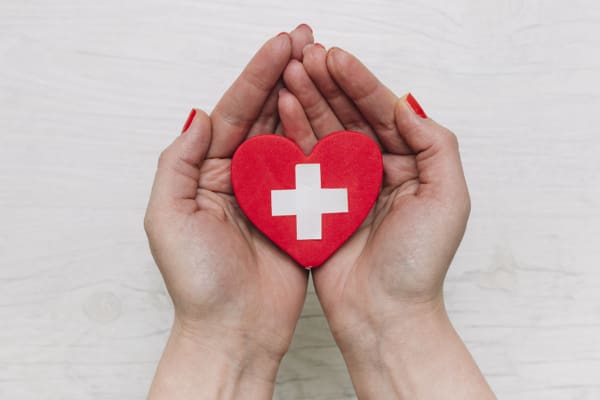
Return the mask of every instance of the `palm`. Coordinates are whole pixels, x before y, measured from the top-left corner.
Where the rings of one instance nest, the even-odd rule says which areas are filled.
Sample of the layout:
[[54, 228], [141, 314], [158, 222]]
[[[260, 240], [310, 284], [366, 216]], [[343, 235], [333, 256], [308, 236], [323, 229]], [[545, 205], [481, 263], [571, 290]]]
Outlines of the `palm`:
[[[218, 186], [228, 178], [230, 160], [217, 159], [204, 162], [209, 167], [202, 169], [199, 189], [195, 201], [195, 208], [191, 214], [182, 217], [179, 223], [181, 231], [176, 237], [185, 237], [178, 252], [184, 272], [177, 270], [173, 277], [180, 280], [177, 290], [172, 291], [173, 299], [185, 305], [186, 319], [195, 320], [206, 314], [207, 308], [217, 304], [227, 311], [219, 313], [219, 323], [230, 325], [239, 325], [240, 321], [252, 322], [264, 328], [265, 333], [269, 333], [269, 340], [278, 332], [292, 332], [303, 303], [307, 280], [307, 273], [295, 265], [270, 242], [260, 235], [241, 213], [230, 189], [223, 193]], [[165, 271], [164, 275], [169, 285], [170, 271]], [[206, 180], [207, 176], [215, 179]]]
[[185, 133], [162, 153], [145, 222], [153, 253], [174, 303], [177, 320], [182, 324], [189, 324], [199, 332], [210, 331], [234, 336], [245, 342], [249, 340], [275, 357], [281, 357], [287, 348], [304, 301], [308, 276], [306, 272], [294, 264], [250, 225], [239, 209], [232, 192], [230, 180], [230, 159], [235, 150], [246, 138], [259, 133], [276, 131], [278, 122], [277, 103], [281, 74], [292, 56], [297, 56], [302, 47], [313, 40], [309, 27], [300, 26], [288, 35], [278, 35], [265, 43], [221, 99], [210, 116], [194, 110], [185, 128]]
[[[332, 132], [345, 129], [363, 132], [379, 142], [383, 151], [384, 177], [381, 192], [372, 211], [360, 228], [324, 265], [313, 271], [315, 287], [333, 330], [344, 329], [336, 323], [339, 317], [346, 326], [367, 319], [369, 315], [355, 315], [357, 309], [370, 314], [396, 312], [388, 298], [422, 302], [434, 297], [440, 292], [444, 275], [460, 239], [468, 211], [468, 196], [461, 172], [445, 168], [439, 161], [451, 153], [454, 158], [452, 135], [448, 131], [439, 133], [447, 142], [433, 146], [428, 138], [426, 144], [420, 137], [425, 132], [418, 132], [413, 119], [414, 113], [404, 108], [397, 108], [398, 98], [377, 80], [356, 58], [338, 49], [328, 52], [316, 45], [305, 49], [303, 63], [290, 63], [284, 74], [285, 82], [291, 93], [280, 102], [280, 112], [286, 134], [308, 153], [319, 139]], [[462, 200], [467, 207], [449, 208], [449, 206]], [[373, 305], [390, 304], [389, 310]], [[404, 140], [409, 132], [410, 144]], [[452, 160], [453, 164], [460, 166], [459, 160]]]
[[[352, 306], [357, 302], [367, 304], [374, 299], [400, 293], [407, 298], [422, 298], [430, 295], [431, 285], [442, 271], [431, 270], [424, 264], [432, 254], [425, 254], [429, 241], [424, 239], [426, 232], [431, 230], [431, 219], [436, 217], [427, 213], [431, 210], [426, 199], [418, 195], [419, 183], [414, 169], [415, 155], [393, 155], [387, 154], [384, 159], [384, 184], [371, 213], [357, 232], [323, 267], [314, 271], [314, 283], [325, 311], [335, 321], [335, 315], [344, 315], [343, 306]], [[405, 168], [391, 168], [403, 164]], [[386, 312], [379, 308], [376, 312]]]

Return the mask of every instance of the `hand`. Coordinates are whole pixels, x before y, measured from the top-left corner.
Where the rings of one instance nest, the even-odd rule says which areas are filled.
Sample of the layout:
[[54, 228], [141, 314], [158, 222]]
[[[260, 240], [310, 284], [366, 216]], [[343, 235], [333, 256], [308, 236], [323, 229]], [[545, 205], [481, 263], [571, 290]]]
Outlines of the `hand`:
[[145, 219], [145, 226], [153, 255], [164, 279], [175, 308], [174, 326], [151, 390], [150, 398], [271, 398], [275, 376], [280, 360], [287, 351], [304, 302], [308, 275], [254, 228], [241, 213], [232, 192], [230, 180], [230, 158], [237, 147], [245, 138], [259, 133], [276, 131], [278, 122], [277, 103], [281, 75], [291, 57], [301, 55], [300, 49], [313, 40], [310, 28], [301, 25], [290, 34], [282, 34], [266, 42], [220, 101], [210, 116], [198, 110], [191, 114], [191, 124], [161, 155]]
[[324, 265], [312, 271], [316, 291], [335, 338], [346, 360], [359, 398], [488, 398], [491, 394], [478, 369], [448, 321], [444, 308], [442, 292], [444, 277], [463, 235], [470, 210], [470, 202], [459, 155], [456, 135], [426, 116], [412, 96], [399, 98], [383, 85], [355, 57], [337, 48], [327, 51], [318, 45], [308, 45], [304, 50], [303, 62], [292, 61], [284, 73], [284, 81], [289, 91], [283, 90], [278, 101], [284, 132], [308, 153], [319, 139], [332, 132], [347, 129], [365, 133], [378, 142], [383, 152], [384, 178], [381, 192], [372, 211], [360, 228]]

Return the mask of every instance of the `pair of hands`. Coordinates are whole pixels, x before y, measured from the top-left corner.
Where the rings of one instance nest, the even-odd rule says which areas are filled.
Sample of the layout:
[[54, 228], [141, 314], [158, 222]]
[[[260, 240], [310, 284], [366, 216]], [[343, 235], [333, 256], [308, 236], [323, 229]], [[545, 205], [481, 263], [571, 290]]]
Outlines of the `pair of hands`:
[[[293, 139], [307, 154], [322, 136], [344, 129], [366, 133], [381, 145], [384, 165], [384, 182], [375, 206], [361, 227], [324, 265], [312, 271], [315, 288], [334, 336], [344, 356], [359, 396], [386, 398], [384, 393], [418, 393], [411, 385], [398, 387], [376, 370], [392, 347], [403, 360], [388, 358], [389, 364], [403, 363], [414, 356], [410, 337], [422, 336], [420, 329], [456, 336], [445, 316], [442, 292], [444, 276], [463, 235], [470, 208], [469, 198], [454, 134], [425, 116], [411, 96], [399, 98], [388, 89], [355, 57], [337, 47], [328, 51], [314, 42], [311, 29], [303, 24], [288, 34], [280, 34], [265, 43], [209, 115], [196, 110], [187, 129], [161, 154], [145, 221], [152, 252], [175, 305], [174, 327], [150, 393], [152, 398], [222, 397], [251, 398], [270, 397], [279, 362], [287, 351], [304, 302], [309, 274], [254, 228], [238, 208], [230, 183], [230, 158], [242, 141], [256, 134], [276, 132]], [[198, 383], [198, 377], [215, 382], [211, 389]]]

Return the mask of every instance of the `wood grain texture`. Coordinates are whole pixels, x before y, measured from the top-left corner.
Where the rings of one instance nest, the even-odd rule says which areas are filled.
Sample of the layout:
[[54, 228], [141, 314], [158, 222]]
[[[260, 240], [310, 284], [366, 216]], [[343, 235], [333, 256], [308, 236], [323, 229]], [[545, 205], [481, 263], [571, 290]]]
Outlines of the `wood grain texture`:
[[[600, 398], [600, 86], [600, 3], [592, 1], [551, 2], [547, 1], [330, 1], [279, 2], [130, 0], [118, 1], [0, 1], [0, 342], [0, 399], [143, 399], [169, 331], [172, 309], [160, 276], [147, 249], [142, 220], [158, 155], [177, 133], [191, 106], [210, 109], [262, 41], [278, 32], [308, 21], [321, 44], [343, 46], [358, 55], [398, 94], [412, 91], [431, 116], [457, 132], [474, 205], [468, 231], [446, 281], [447, 305], [454, 322], [500, 399], [570, 399], [591, 400]], [[355, 399], [343, 361], [331, 337], [316, 297], [310, 292], [292, 346], [279, 371], [275, 399]]]

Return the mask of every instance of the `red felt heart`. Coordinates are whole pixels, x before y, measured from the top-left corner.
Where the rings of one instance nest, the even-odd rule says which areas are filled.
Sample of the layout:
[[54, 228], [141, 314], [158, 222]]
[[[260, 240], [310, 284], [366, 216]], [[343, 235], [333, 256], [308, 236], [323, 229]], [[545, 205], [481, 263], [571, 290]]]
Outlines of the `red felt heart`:
[[321, 265], [353, 234], [367, 216], [377, 197], [381, 186], [383, 169], [381, 152], [376, 143], [364, 134], [348, 131], [332, 133], [318, 142], [308, 157], [293, 141], [282, 136], [269, 134], [253, 137], [239, 146], [232, 159], [231, 178], [234, 192], [240, 207], [252, 223], [278, 246], [304, 267], [309, 268]]

